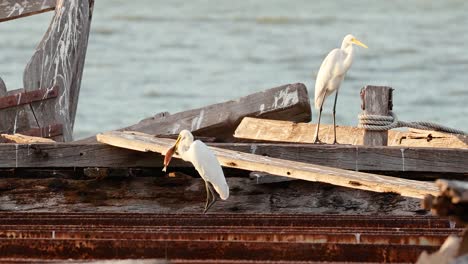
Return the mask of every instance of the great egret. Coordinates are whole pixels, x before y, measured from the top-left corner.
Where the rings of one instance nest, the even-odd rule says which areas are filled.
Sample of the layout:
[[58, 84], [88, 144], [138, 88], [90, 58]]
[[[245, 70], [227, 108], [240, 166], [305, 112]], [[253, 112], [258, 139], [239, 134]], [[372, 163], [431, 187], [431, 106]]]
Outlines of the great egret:
[[187, 130], [182, 130], [179, 135], [173, 147], [171, 147], [167, 152], [164, 161], [164, 166], [163, 171], [165, 171], [174, 153], [180, 156], [185, 161], [191, 162], [202, 178], [205, 182], [207, 196], [207, 200], [205, 205], [204, 214], [216, 201], [216, 197], [213, 188], [216, 190], [222, 200], [226, 200], [229, 196], [229, 189], [221, 167], [217, 159], [211, 150], [202, 142], [198, 140], [194, 141], [193, 135]]
[[315, 133], [314, 143], [321, 143], [318, 137], [322, 109], [325, 99], [331, 94], [336, 91], [333, 109], [334, 140], [332, 144], [337, 144], [336, 137], [336, 123], [335, 121], [336, 105], [339, 88], [344, 78], [346, 73], [351, 66], [353, 61], [353, 44], [368, 48], [367, 46], [358, 40], [352, 35], [348, 34], [344, 38], [340, 49], [333, 49], [325, 58], [321, 65], [316, 79], [315, 88], [315, 107], [319, 112], [318, 121]]

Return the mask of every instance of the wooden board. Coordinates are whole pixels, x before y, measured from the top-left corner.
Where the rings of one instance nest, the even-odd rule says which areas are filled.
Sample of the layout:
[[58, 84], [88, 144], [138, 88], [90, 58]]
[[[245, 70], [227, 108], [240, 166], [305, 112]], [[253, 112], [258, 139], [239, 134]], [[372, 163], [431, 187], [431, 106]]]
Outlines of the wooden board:
[[[276, 175], [309, 181], [322, 182], [345, 187], [378, 192], [391, 192], [410, 197], [419, 198], [421, 199], [424, 195], [437, 193], [437, 189], [434, 183], [402, 179], [391, 177], [345, 170], [294, 161], [290, 161], [253, 154], [211, 147], [221, 164], [226, 167], [237, 168], [254, 171], [260, 171]], [[153, 152], [164, 153], [173, 145], [175, 141], [171, 139], [164, 139], [141, 133], [133, 132], [122, 132], [114, 131], [96, 135], [99, 142], [100, 142], [123, 148], [146, 152], [151, 151]]]
[[[416, 148], [398, 147], [375, 147], [339, 145], [289, 144], [267, 143], [207, 143], [211, 146], [272, 157], [358, 171], [387, 172], [401, 173], [408, 177], [426, 177], [430, 179], [442, 177], [454, 177], [461, 179], [468, 177], [467, 150], [451, 149]], [[98, 143], [81, 144], [73, 143], [55, 143], [53, 144], [0, 144], [0, 168], [39, 168], [58, 167], [62, 168], [79, 167], [157, 167], [162, 166], [163, 155], [148, 153], [138, 153]], [[40, 156], [32, 155], [32, 147], [40, 148], [43, 152], [48, 153], [47, 158]], [[186, 165], [180, 163], [175, 158], [173, 166]], [[440, 175], [440, 173], [449, 173], [457, 175]]]
[[[234, 136], [235, 138], [252, 140], [269, 141], [299, 143], [313, 143], [313, 138], [316, 124], [306, 123], [297, 123], [285, 121], [262, 119], [245, 117], [235, 131]], [[453, 148], [468, 148], [468, 136], [448, 134], [440, 132], [411, 129], [410, 131], [401, 131], [389, 130], [388, 145], [391, 146], [424, 147]], [[363, 145], [363, 140], [364, 130], [356, 127], [341, 126], [337, 126], [337, 139], [340, 144]], [[333, 142], [333, 125], [320, 124], [320, 139], [324, 142], [330, 144]]]
[[72, 141], [73, 123], [76, 112], [76, 107], [85, 57], [92, 11], [93, 0], [58, 0], [55, 14], [47, 31], [44, 37], [37, 47], [31, 59], [28, 63], [24, 72], [24, 86], [27, 91], [50, 87], [57, 85], [59, 88], [59, 94], [56, 99], [37, 102], [31, 104], [34, 113], [40, 127], [44, 127], [58, 123], [63, 125], [63, 138], [54, 138], [58, 141]]
[[50, 139], [40, 137], [36, 137], [19, 134], [9, 135], [11, 134], [0, 134], [0, 143], [2, 139], [6, 141], [6, 142], [15, 143], [27, 144], [34, 143], [54, 143], [54, 141]]
[[[181, 130], [186, 129], [190, 130], [195, 135], [210, 137], [215, 137], [219, 140], [226, 141], [232, 141], [232, 135], [236, 127], [241, 121], [243, 117], [248, 116], [300, 122], [307, 122], [311, 120], [311, 114], [309, 98], [307, 92], [307, 88], [301, 83], [282, 86], [255, 93], [238, 99], [211, 105], [202, 108], [190, 110], [170, 115], [165, 115], [154, 118], [146, 119], [139, 123], [125, 128], [119, 129], [119, 131], [137, 131], [155, 135], [178, 134]], [[78, 142], [95, 142], [95, 137], [77, 141]]]
[[30, 0], [26, 1], [22, 0], [2, 0], [0, 3], [0, 22], [6, 21], [14, 19], [28, 16], [54, 10], [57, 0]]

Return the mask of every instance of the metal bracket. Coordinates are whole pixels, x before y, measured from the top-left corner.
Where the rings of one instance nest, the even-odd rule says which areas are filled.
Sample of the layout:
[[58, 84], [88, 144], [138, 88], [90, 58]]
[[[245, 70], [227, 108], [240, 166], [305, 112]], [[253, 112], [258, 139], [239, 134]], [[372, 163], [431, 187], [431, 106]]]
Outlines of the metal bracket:
[[0, 110], [2, 109], [14, 107], [48, 99], [57, 97], [59, 92], [59, 87], [56, 85], [50, 88], [44, 88], [31, 91], [16, 93], [16, 94], [0, 97]]

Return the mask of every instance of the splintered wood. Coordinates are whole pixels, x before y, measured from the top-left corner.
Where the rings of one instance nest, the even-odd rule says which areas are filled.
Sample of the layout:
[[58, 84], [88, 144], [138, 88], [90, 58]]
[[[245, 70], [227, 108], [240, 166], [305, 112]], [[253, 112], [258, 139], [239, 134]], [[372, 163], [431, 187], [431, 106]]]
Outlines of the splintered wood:
[[8, 134], [0, 134], [0, 141], [1, 143], [3, 139], [5, 141], [8, 143], [18, 143], [22, 144], [39, 143], [55, 143], [55, 141], [50, 139], [39, 137], [35, 137], [19, 134], [10, 135]]
[[[235, 131], [234, 137], [241, 139], [282, 142], [299, 143], [313, 143], [313, 134], [315, 130], [316, 124], [263, 119], [249, 117], [245, 117]], [[447, 148], [468, 148], [468, 136], [451, 134], [433, 131], [411, 129], [408, 131], [400, 131], [390, 130], [388, 137], [388, 145], [391, 146], [432, 147]], [[364, 130], [356, 127], [341, 126], [337, 126], [337, 139], [340, 144], [363, 145], [363, 140]], [[333, 142], [333, 125], [321, 124], [320, 129], [321, 140], [329, 144]]]
[[[402, 195], [421, 199], [424, 195], [437, 193], [437, 188], [433, 183], [402, 179], [392, 177], [339, 169], [311, 164], [285, 160], [252, 154], [212, 147], [210, 147], [217, 157], [222, 166], [243, 169], [253, 171], [260, 171], [281, 176], [309, 181], [323, 182], [345, 187], [378, 192], [390, 192]], [[175, 141], [171, 139], [158, 138], [147, 134], [132, 132], [123, 132], [113, 131], [97, 135], [97, 141], [118, 147], [130, 149], [138, 151], [164, 153], [173, 145]]]

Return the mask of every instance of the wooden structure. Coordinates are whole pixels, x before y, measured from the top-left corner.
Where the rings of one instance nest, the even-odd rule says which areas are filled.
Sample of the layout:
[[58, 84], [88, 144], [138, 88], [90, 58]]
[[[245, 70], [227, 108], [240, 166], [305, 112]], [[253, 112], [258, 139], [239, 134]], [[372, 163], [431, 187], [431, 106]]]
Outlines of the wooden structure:
[[[277, 120], [286, 120], [298, 122], [309, 122], [311, 119], [311, 110], [309, 98], [305, 85], [301, 83], [288, 84], [255, 93], [233, 100], [173, 114], [165, 113], [160, 113], [153, 117], [147, 118], [136, 124], [118, 130], [121, 131], [135, 131], [157, 135], [173, 135], [177, 134], [184, 129], [190, 130], [194, 135], [202, 135], [206, 137], [213, 137], [218, 141], [229, 142], [234, 140], [232, 136], [236, 128], [244, 117], [248, 116], [260, 118], [269, 118]], [[95, 136], [89, 138], [77, 141], [80, 143], [87, 143], [96, 142]]]
[[[392, 109], [392, 93], [393, 89], [389, 87], [381, 86], [366, 86], [361, 90], [361, 94], [362, 102], [361, 107], [365, 114], [370, 115], [380, 115], [387, 116]], [[387, 146], [388, 136], [388, 131], [374, 131], [364, 130], [364, 145], [373, 146]]]
[[56, 10], [48, 29], [25, 68], [23, 79], [25, 88], [7, 91], [3, 81], [0, 81], [0, 128], [0, 133], [19, 133], [36, 136], [52, 138], [58, 141], [71, 141], [78, 100], [79, 93], [85, 58], [92, 15], [94, 0], [53, 0], [35, 1], [7, 0], [0, 3], [0, 22], [14, 19], [49, 11]]

